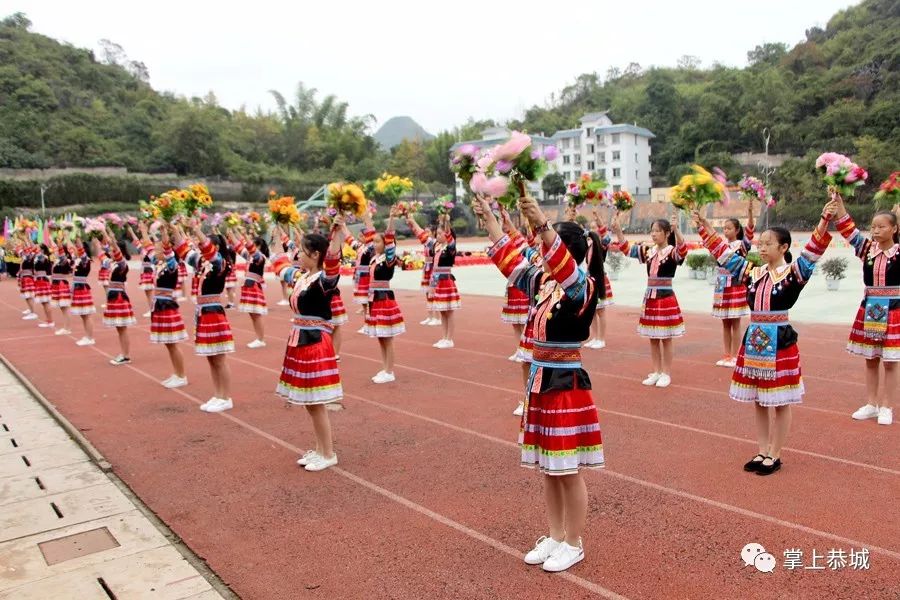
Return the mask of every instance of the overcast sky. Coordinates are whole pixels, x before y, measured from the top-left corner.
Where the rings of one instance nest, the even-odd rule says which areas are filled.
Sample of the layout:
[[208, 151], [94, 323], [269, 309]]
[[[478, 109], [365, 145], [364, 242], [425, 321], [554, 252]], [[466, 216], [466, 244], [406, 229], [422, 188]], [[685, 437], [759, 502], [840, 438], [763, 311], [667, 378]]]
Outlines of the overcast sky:
[[581, 73], [596, 72], [603, 76], [611, 66], [623, 68], [631, 61], [644, 65], [673, 65], [682, 54], [697, 55], [704, 64], [746, 65], [746, 51], [763, 42], [799, 43], [808, 27], [823, 26], [836, 11], [859, 2], [848, 0], [711, 0], [543, 1], [481, 0], [440, 3], [395, 0], [278, 2], [267, 0], [233, 3], [194, 0], [141, 2], [94, 0], [0, 0], [0, 17], [22, 10], [33, 21], [33, 31], [99, 51], [98, 41], [106, 37], [122, 46], [130, 59], [145, 62], [154, 88], [192, 97], [213, 90], [222, 106], [272, 109], [274, 104], [267, 90], [276, 89], [291, 97], [298, 81], [350, 102], [351, 114], [373, 113], [380, 123], [395, 115], [410, 115], [432, 133], [463, 123], [468, 117], [503, 119], [519, 117], [527, 106], [542, 103]]

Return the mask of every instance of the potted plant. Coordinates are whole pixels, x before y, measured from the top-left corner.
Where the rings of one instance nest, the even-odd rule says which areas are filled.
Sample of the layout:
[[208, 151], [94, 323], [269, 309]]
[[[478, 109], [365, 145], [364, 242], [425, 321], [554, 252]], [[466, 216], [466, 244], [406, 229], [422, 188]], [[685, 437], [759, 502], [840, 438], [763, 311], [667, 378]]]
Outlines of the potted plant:
[[627, 264], [627, 260], [621, 252], [611, 252], [607, 254], [605, 263], [606, 271], [611, 280], [618, 280], [620, 272]]
[[833, 257], [822, 262], [820, 267], [825, 277], [827, 290], [836, 292], [839, 288], [839, 281], [845, 278], [845, 273], [848, 266], [848, 260], [843, 257]]
[[689, 271], [690, 277], [694, 279], [703, 279], [707, 258], [705, 257], [710, 256], [706, 250], [690, 252], [686, 257], [686, 261]]

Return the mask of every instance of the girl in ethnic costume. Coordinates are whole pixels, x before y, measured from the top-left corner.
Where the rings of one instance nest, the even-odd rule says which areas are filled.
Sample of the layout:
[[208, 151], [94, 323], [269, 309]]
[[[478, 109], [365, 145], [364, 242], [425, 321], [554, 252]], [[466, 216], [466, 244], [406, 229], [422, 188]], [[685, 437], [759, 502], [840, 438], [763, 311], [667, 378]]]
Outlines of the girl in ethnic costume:
[[222, 297], [229, 264], [223, 256], [223, 252], [227, 252], [227, 243], [221, 235], [214, 235], [209, 238], [193, 223], [191, 227], [194, 238], [198, 242], [199, 250], [191, 250], [186, 237], [174, 230], [175, 253], [194, 269], [199, 277], [199, 294], [197, 300], [195, 322], [195, 354], [207, 357], [215, 394], [199, 408], [206, 412], [220, 412], [234, 408], [230, 394], [231, 384], [231, 372], [225, 356], [234, 351], [234, 342], [231, 328], [222, 303]]
[[[598, 301], [595, 319], [592, 324], [591, 337], [585, 344], [585, 348], [602, 349], [606, 347], [605, 337], [607, 328], [606, 309], [614, 304], [612, 287], [608, 276], [604, 272], [604, 286], [598, 286]], [[600, 239], [604, 253], [608, 252], [611, 241], [610, 233], [604, 221], [596, 209], [594, 209], [592, 226]]]
[[[899, 205], [895, 206], [893, 212], [881, 211], [873, 216], [869, 238], [861, 234], [843, 204], [843, 199], [835, 193], [837, 205], [836, 228], [853, 247], [857, 256], [862, 260], [865, 294], [852, 327], [847, 348], [848, 352], [866, 359], [866, 375], [867, 403], [854, 412], [852, 417], [857, 420], [876, 418], [879, 425], [892, 425], [892, 406], [897, 393], [900, 356], [900, 235], [898, 225]], [[883, 399], [879, 399], [880, 366], [884, 371]]]
[[[758, 244], [763, 266], [756, 267], [737, 252], [695, 210], [693, 217], [705, 245], [721, 265], [730, 272], [733, 282], [747, 286], [751, 318], [734, 369], [729, 395], [733, 400], [754, 403], [759, 453], [744, 465], [744, 470], [768, 476], [782, 467], [780, 454], [791, 425], [791, 405], [801, 403], [804, 392], [796, 333], [790, 325], [788, 311], [796, 302], [831, 240], [827, 227], [836, 212], [836, 202], [827, 203], [817, 227], [797, 261], [792, 262], [790, 232], [780, 227], [771, 227], [761, 235]], [[770, 412], [774, 412], [774, 420], [770, 426]]]
[[[361, 305], [361, 310], [365, 315], [365, 309], [368, 302], [370, 277], [370, 264], [374, 251], [372, 244], [376, 232], [371, 225], [371, 216], [367, 214], [364, 218], [366, 225], [360, 235], [362, 239], [358, 240], [351, 235], [347, 236], [345, 243], [357, 252], [354, 274], [354, 281], [353, 302]], [[357, 333], [366, 333], [364, 325]]]
[[[747, 303], [747, 291], [745, 286], [732, 280], [731, 274], [726, 269], [719, 267], [717, 275], [712, 315], [722, 320], [723, 333], [724, 357], [715, 364], [727, 368], [734, 368], [738, 351], [741, 344], [741, 319], [750, 315], [750, 309]], [[726, 220], [722, 233], [731, 250], [740, 255], [746, 257], [751, 248], [754, 232], [753, 201], [748, 203], [748, 219], [746, 227], [743, 227], [738, 219], [730, 218]]]
[[22, 317], [23, 320], [35, 320], [39, 317], [34, 310], [34, 295], [35, 291], [34, 282], [34, 273], [33, 269], [35, 256], [34, 247], [29, 241], [24, 240], [17, 252], [22, 261], [20, 269], [17, 275], [20, 297], [25, 300], [27, 308]]
[[434, 291], [431, 284], [431, 278], [434, 266], [434, 256], [435, 236], [436, 230], [430, 232], [421, 228], [411, 215], [407, 215], [406, 221], [409, 228], [416, 236], [423, 246], [423, 252], [424, 260], [422, 278], [420, 281], [420, 289], [425, 293], [427, 317], [419, 324], [429, 326], [437, 326], [441, 324], [440, 315], [433, 309]]
[[454, 313], [461, 308], [460, 297], [452, 270], [457, 252], [455, 235], [450, 225], [449, 214], [441, 216], [436, 236], [436, 242], [434, 246], [434, 266], [432, 270], [431, 283], [433, 290], [432, 310], [439, 313], [443, 330], [443, 338], [435, 343], [434, 347], [441, 349], [454, 348]]
[[34, 277], [34, 301], [41, 306], [44, 316], [44, 321], [37, 326], [43, 328], [52, 328], [55, 326], [50, 309], [50, 303], [52, 295], [50, 275], [51, 266], [50, 255], [50, 250], [45, 244], [41, 244], [36, 250], [33, 263]]
[[671, 368], [673, 357], [672, 340], [685, 334], [683, 317], [672, 284], [678, 266], [682, 264], [687, 254], [687, 247], [678, 228], [677, 216], [672, 217], [671, 222], [661, 219], [654, 222], [650, 230], [652, 245], [630, 244], [625, 238], [616, 215], [611, 226], [618, 237], [618, 247], [621, 252], [646, 264], [648, 275], [648, 284], [644, 297], [638, 328], [639, 335], [650, 339], [653, 370], [642, 383], [647, 386], [666, 387], [671, 384]]
[[393, 222], [397, 212], [392, 206], [385, 233], [375, 235], [373, 243], [374, 255], [370, 263], [370, 274], [369, 295], [365, 318], [366, 335], [378, 339], [381, 355], [383, 369], [373, 377], [372, 381], [378, 384], [392, 382], [396, 379], [393, 372], [394, 360], [393, 338], [405, 332], [405, 326], [402, 313], [390, 285], [397, 263], [395, 233], [393, 229]]
[[239, 239], [229, 234], [231, 243], [237, 254], [241, 255], [247, 262], [245, 278], [240, 291], [239, 312], [248, 314], [256, 336], [254, 340], [248, 343], [247, 347], [253, 349], [266, 347], [263, 319], [268, 313], [267, 301], [265, 293], [265, 269], [269, 254], [268, 246], [263, 238], [257, 237], [250, 241], [246, 236], [246, 232]]
[[55, 331], [55, 335], [71, 335], [70, 324], [69, 308], [72, 302], [72, 284], [69, 278], [73, 270], [73, 260], [69, 246], [63, 239], [63, 233], [59, 232], [57, 244], [54, 248], [55, 259], [51, 268], [51, 298], [50, 305], [59, 308], [62, 319], [60, 328]]
[[[337, 361], [331, 339], [331, 296], [339, 282], [342, 236], [333, 231], [331, 242], [323, 235], [312, 233], [303, 236], [300, 242], [300, 267], [293, 267], [288, 256], [280, 255], [273, 260], [275, 275], [292, 286], [290, 302], [294, 315], [276, 393], [290, 404], [305, 406], [312, 421], [316, 439], [315, 449], [306, 452], [296, 461], [308, 471], [319, 471], [337, 464], [338, 460], [333, 447], [330, 419], [324, 405], [340, 401], [343, 395]], [[333, 227], [343, 227], [343, 217], [336, 216]]]
[[188, 337], [175, 292], [179, 289], [179, 263], [171, 245], [167, 229], [164, 225], [161, 232], [161, 240], [156, 243], [153, 257], [155, 282], [151, 320], [150, 343], [165, 345], [173, 370], [173, 374], [162, 382], [163, 386], [170, 389], [182, 387], [188, 384], [184, 366], [184, 360], [178, 344]]
[[74, 263], [74, 269], [72, 289], [72, 302], [70, 311], [72, 315], [81, 317], [84, 331], [84, 336], [75, 343], [79, 346], [95, 345], [92, 316], [96, 311], [88, 278], [91, 268], [91, 258], [88, 245], [82, 242], [81, 238], [76, 238], [76, 250], [77, 256]]
[[154, 276], [153, 259], [154, 246], [148, 235], [148, 231], [144, 222], [139, 222], [139, 229], [141, 233], [140, 239], [129, 224], [127, 230], [131, 237], [134, 247], [140, 249], [141, 257], [141, 272], [139, 282], [139, 287], [145, 294], [148, 306], [148, 311], [142, 315], [145, 319], [151, 317], [153, 305]]
[[128, 263], [130, 256], [124, 243], [116, 240], [107, 226], [104, 237], [105, 246], [104, 251], [112, 260], [112, 267], [110, 273], [110, 280], [107, 292], [106, 304], [103, 315], [103, 325], [116, 328], [120, 349], [120, 353], [109, 362], [115, 366], [130, 363], [130, 340], [127, 328], [136, 324], [132, 305], [126, 291], [126, 281], [129, 268]]
[[[534, 357], [526, 392], [526, 403], [520, 436], [523, 466], [540, 469], [544, 475], [545, 495], [549, 515], [550, 535], [542, 537], [525, 557], [527, 564], [542, 564], [545, 571], [562, 571], [583, 560], [584, 554], [581, 537], [587, 512], [587, 491], [580, 468], [601, 468], [604, 463], [598, 413], [592, 396], [590, 379], [581, 364], [580, 351], [582, 342], [587, 339], [598, 299], [594, 286], [603, 281], [603, 263], [597, 235], [569, 222], [559, 223], [552, 227], [533, 198], [520, 198], [519, 207], [542, 242], [543, 268], [534, 266], [502, 230], [485, 199], [475, 200], [475, 211], [483, 219], [493, 245], [489, 252], [491, 258], [505, 276], [528, 296], [531, 302], [530, 319], [534, 326]], [[586, 272], [577, 266], [584, 261], [590, 266]]]

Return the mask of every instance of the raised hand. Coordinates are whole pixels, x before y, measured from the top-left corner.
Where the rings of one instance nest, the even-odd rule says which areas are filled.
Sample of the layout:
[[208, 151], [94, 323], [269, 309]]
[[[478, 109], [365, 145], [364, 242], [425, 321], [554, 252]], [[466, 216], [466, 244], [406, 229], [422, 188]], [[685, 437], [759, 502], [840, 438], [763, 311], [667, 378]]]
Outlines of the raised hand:
[[544, 224], [547, 220], [535, 199], [530, 197], [523, 197], [518, 200], [518, 207], [521, 212], [533, 227], [538, 227]]

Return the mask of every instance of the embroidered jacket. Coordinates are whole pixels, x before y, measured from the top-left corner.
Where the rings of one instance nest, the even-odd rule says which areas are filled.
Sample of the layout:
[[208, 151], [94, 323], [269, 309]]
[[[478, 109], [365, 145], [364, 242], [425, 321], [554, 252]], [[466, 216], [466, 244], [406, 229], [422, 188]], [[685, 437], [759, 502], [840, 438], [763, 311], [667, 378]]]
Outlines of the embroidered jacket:
[[661, 249], [657, 245], [649, 246], [642, 244], [632, 244], [626, 240], [624, 244], [619, 244], [619, 249], [622, 253], [638, 260], [645, 265], [648, 273], [648, 285], [644, 298], [663, 298], [675, 295], [671, 285], [671, 280], [675, 275], [678, 266], [682, 264], [688, 252], [687, 245], [683, 243], [677, 246], [669, 245]]
[[369, 302], [384, 299], [394, 299], [394, 293], [390, 288], [390, 281], [393, 277], [397, 263], [395, 233], [394, 231], [386, 231], [384, 235], [384, 242], [385, 246], [384, 253], [378, 255], [373, 258], [370, 264], [371, 281], [369, 291]]
[[[887, 250], [882, 249], [859, 231], [850, 215], [847, 214], [834, 223], [841, 234], [854, 248], [856, 255], [862, 260], [863, 270], [863, 276], [867, 297], [883, 292], [877, 288], [900, 288], [900, 244], [895, 244]], [[900, 307], [900, 292], [887, 290], [890, 311]], [[866, 299], [862, 299], [862, 305], [866, 305]]]
[[334, 330], [329, 321], [332, 317], [331, 308], [331, 297], [336, 291], [340, 275], [340, 253], [328, 253], [325, 258], [322, 270], [317, 273], [305, 273], [300, 269], [291, 265], [290, 259], [284, 255], [277, 256], [273, 261], [273, 268], [277, 277], [292, 286], [292, 290], [289, 301], [294, 314], [291, 334], [288, 340], [288, 346], [298, 347], [318, 343], [323, 332], [330, 334]]

